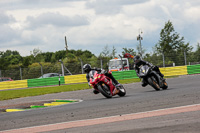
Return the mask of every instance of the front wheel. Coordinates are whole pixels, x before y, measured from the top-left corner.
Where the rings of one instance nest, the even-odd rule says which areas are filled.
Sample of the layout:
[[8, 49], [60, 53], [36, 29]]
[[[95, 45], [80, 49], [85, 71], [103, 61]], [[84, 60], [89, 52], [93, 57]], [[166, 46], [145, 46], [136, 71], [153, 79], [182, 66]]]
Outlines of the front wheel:
[[168, 85], [166, 81], [164, 79], [163, 84], [163, 85], [162, 89], [165, 90], [168, 88]]
[[126, 91], [124, 87], [123, 87], [121, 84], [119, 88], [118, 91], [119, 89], [118, 95], [121, 97], [126, 95]]
[[108, 87], [104, 84], [102, 84], [104, 85], [100, 84], [97, 86], [100, 93], [107, 98], [112, 98], [112, 95], [110, 91], [110, 88]]
[[160, 89], [160, 87], [157, 82], [155, 78], [153, 76], [148, 78], [148, 83], [157, 91], [161, 90]]

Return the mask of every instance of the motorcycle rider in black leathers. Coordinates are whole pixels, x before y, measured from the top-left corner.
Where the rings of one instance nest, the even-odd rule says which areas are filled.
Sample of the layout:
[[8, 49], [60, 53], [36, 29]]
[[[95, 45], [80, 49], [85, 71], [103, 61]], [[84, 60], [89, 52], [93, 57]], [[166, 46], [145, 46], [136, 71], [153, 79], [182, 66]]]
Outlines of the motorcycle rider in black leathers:
[[[134, 68], [138, 77], [140, 77], [139, 72], [140, 68], [138, 68], [142, 65], [148, 65], [148, 66], [153, 68], [151, 69], [155, 71], [164, 79], [162, 80], [166, 80], [163, 78], [164, 76], [160, 71], [158, 67], [159, 66], [152, 66], [154, 65], [150, 63], [141, 59], [140, 56], [139, 57], [138, 55], [134, 57]], [[144, 88], [147, 84], [142, 78], [142, 85]]]
[[[97, 72], [105, 74], [105, 76], [106, 76], [112, 79], [113, 82], [115, 86], [116, 87], [120, 86], [119, 82], [114, 78], [112, 74], [108, 72], [103, 69], [99, 68], [91, 68], [91, 65], [89, 64], [85, 64], [83, 67], [83, 69], [86, 74], [86, 78], [88, 82], [88, 83], [90, 87], [90, 79], [89, 74], [91, 70], [94, 75], [95, 71], [97, 71]], [[94, 94], [98, 94], [99, 92], [98, 91], [94, 89], [93, 92]]]

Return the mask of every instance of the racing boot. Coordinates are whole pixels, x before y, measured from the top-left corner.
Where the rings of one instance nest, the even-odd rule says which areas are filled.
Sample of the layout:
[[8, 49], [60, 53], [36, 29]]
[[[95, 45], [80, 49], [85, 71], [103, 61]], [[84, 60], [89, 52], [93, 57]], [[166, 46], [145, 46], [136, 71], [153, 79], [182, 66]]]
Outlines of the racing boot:
[[118, 89], [122, 86], [120, 85], [122, 84], [118, 83], [114, 86]]
[[118, 81], [114, 79], [113, 82], [114, 82], [114, 86], [118, 89], [121, 85]]
[[158, 73], [162, 80], [165, 81], [164, 75], [162, 73]]
[[118, 87], [122, 86], [121, 85], [113, 76], [111, 73], [109, 76], [112, 80], [113, 81], [113, 85], [118, 89]]
[[161, 73], [157, 73], [163, 78], [165, 76]]
[[153, 70], [155, 70], [159, 76], [163, 78], [164, 76], [160, 71], [158, 67], [156, 66], [154, 66]]
[[144, 80], [143, 77], [141, 83], [142, 87], [144, 87], [148, 85]]
[[93, 91], [94, 94], [98, 94], [99, 92], [99, 90], [98, 92], [95, 88]]

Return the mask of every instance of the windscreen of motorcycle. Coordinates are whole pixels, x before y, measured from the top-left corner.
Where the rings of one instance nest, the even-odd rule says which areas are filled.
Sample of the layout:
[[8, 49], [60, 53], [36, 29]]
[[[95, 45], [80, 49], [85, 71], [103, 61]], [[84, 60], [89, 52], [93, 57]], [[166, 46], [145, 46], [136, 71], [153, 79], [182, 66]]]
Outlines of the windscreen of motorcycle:
[[138, 68], [140, 68], [139, 75], [142, 76], [146, 76], [148, 74], [149, 70], [149, 66], [145, 65], [144, 66], [142, 65]]

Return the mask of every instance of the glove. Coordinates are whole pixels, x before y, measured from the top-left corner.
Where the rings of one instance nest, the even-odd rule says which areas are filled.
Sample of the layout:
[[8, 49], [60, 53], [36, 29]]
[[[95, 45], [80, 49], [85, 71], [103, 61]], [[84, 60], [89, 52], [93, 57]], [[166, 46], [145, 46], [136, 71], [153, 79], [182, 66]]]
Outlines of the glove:
[[139, 78], [141, 78], [139, 74], [137, 73], [136, 73]]
[[154, 69], [155, 67], [156, 66], [151, 66], [151, 69]]
[[103, 68], [101, 71], [102, 74], [105, 74], [106, 72]]

